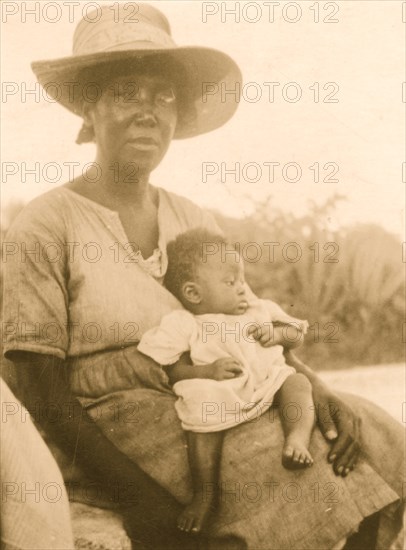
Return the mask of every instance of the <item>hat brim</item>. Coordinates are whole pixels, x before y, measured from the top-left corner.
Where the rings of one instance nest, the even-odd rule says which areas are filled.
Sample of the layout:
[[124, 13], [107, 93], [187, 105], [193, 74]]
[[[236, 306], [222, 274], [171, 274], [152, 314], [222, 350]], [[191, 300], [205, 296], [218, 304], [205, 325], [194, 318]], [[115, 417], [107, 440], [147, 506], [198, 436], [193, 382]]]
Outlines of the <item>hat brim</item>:
[[[178, 139], [191, 137], [211, 131], [223, 125], [232, 117], [238, 106], [241, 92], [242, 76], [239, 68], [232, 58], [220, 51], [210, 48], [188, 46], [184, 47], [149, 49], [141, 50], [137, 49], [105, 52], [78, 56], [74, 56], [53, 60], [32, 62], [31, 67], [39, 82], [46, 90], [48, 95], [56, 100], [71, 112], [81, 116], [83, 97], [80, 86], [75, 86], [83, 70], [93, 68], [98, 65], [113, 64], [124, 61], [145, 60], [149, 57], [166, 58], [181, 64], [186, 81], [181, 84], [187, 88], [186, 100], [194, 113], [193, 117], [179, 118], [174, 137]], [[233, 89], [236, 93], [224, 93]]]

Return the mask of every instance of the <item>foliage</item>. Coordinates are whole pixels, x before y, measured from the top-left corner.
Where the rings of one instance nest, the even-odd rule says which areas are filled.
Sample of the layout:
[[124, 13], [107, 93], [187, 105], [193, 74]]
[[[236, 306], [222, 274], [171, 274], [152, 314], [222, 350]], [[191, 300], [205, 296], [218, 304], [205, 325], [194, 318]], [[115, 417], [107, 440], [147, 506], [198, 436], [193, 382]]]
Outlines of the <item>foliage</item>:
[[[405, 266], [402, 262], [402, 248], [396, 237], [380, 226], [370, 225], [359, 225], [344, 229], [331, 229], [331, 214], [341, 197], [335, 196], [319, 208], [312, 204], [307, 215], [299, 217], [269, 208], [269, 204], [256, 205], [255, 213], [241, 221], [228, 218], [216, 214], [219, 223], [234, 242], [240, 243], [240, 249], [245, 260], [247, 281], [258, 296], [276, 301], [289, 313], [296, 317], [308, 319], [310, 327], [304, 346], [299, 355], [318, 368], [336, 368], [367, 364], [400, 361], [404, 358], [404, 342]], [[256, 261], [248, 261], [254, 257], [255, 247], [247, 243], [254, 243], [261, 248], [262, 254]], [[270, 254], [269, 242], [280, 243], [274, 246], [274, 255]]]

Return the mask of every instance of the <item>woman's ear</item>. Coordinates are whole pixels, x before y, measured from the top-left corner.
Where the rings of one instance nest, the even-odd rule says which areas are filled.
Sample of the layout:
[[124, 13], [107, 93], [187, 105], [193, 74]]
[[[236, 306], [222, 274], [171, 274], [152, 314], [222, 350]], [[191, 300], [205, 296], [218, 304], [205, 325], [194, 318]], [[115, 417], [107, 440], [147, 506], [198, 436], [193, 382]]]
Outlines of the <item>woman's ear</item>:
[[83, 101], [82, 103], [81, 114], [83, 121], [86, 126], [93, 126], [93, 115], [92, 110], [93, 112], [94, 105], [87, 101]]
[[83, 123], [76, 140], [76, 143], [79, 144], [93, 142], [95, 142], [95, 135], [93, 126], [88, 126], [84, 123]]
[[82, 108], [82, 112], [81, 114], [83, 119], [83, 123], [77, 138], [76, 142], [77, 144], [93, 142], [95, 141], [95, 135], [93, 123], [93, 119], [91, 111], [91, 107], [88, 102], [84, 102]]
[[191, 304], [196, 305], [200, 304], [202, 300], [201, 291], [200, 287], [197, 283], [191, 282], [186, 282], [182, 287], [182, 293], [185, 300]]

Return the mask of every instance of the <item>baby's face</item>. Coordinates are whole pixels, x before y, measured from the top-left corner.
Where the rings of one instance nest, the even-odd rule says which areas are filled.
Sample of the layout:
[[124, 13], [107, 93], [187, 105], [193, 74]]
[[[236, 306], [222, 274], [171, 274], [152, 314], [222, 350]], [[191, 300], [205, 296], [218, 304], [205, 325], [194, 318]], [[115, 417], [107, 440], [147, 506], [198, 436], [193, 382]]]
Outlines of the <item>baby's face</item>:
[[207, 261], [201, 264], [198, 269], [196, 281], [199, 285], [201, 292], [200, 314], [205, 313], [220, 313], [234, 315], [239, 315], [244, 313], [248, 306], [245, 294], [244, 268], [242, 259], [231, 254], [227, 254], [226, 258], [222, 257], [221, 252], [207, 257]]

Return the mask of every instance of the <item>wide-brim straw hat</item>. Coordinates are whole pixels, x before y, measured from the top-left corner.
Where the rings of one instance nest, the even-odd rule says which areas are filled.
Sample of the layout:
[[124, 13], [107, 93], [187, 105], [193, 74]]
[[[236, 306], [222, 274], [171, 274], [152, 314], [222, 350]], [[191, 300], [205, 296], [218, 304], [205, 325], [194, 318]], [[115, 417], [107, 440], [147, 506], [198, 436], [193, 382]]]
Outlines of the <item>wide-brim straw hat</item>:
[[172, 39], [169, 22], [161, 12], [149, 4], [125, 3], [126, 10], [118, 11], [107, 5], [100, 6], [95, 12], [89, 13], [79, 23], [74, 34], [72, 56], [51, 60], [32, 62], [32, 68], [39, 82], [45, 89], [48, 94], [72, 112], [80, 116], [82, 112], [83, 96], [83, 76], [87, 69], [128, 63], [130, 68], [136, 66], [137, 59], [145, 65], [149, 60], [160, 59], [164, 66], [166, 60], [182, 68], [175, 77], [182, 75], [181, 87], [188, 92], [184, 94], [186, 105], [194, 115], [190, 117], [179, 117], [174, 137], [179, 139], [195, 136], [218, 128], [230, 119], [238, 106], [242, 77], [239, 67], [228, 55], [215, 49], [189, 46], [178, 47]]

